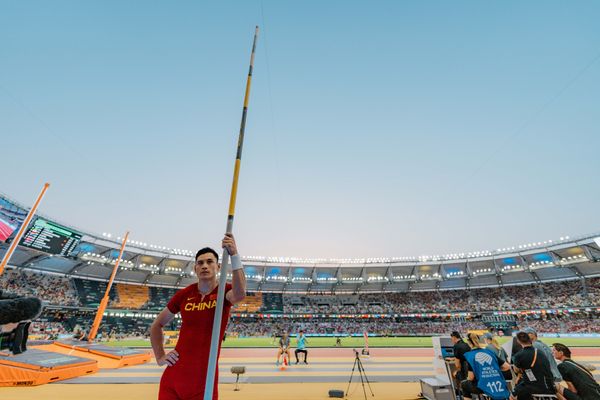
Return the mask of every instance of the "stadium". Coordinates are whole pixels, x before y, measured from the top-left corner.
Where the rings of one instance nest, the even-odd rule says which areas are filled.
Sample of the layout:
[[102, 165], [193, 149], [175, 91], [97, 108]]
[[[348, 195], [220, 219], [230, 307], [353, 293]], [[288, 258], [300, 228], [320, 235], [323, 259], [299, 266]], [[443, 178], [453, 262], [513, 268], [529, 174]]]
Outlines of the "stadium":
[[2, 4], [0, 90], [2, 170], [0, 177], [0, 398], [11, 400], [55, 399], [66, 400], [299, 400], [332, 398], [394, 400], [600, 400], [600, 235], [596, 208], [600, 190], [593, 177], [600, 167], [597, 105], [600, 101], [600, 53], [598, 49], [600, 2], [429, 2], [375, 1], [85, 2], [62, 0]]
[[[272, 369], [277, 337], [285, 330], [293, 335], [304, 331], [315, 354], [338, 368], [332, 373], [302, 370], [298, 376], [286, 375], [287, 382], [344, 382], [349, 365], [341, 368], [330, 356], [350, 355], [350, 348], [368, 348], [372, 354], [395, 360], [399, 348], [431, 348], [431, 336], [447, 336], [453, 331], [463, 332], [496, 330], [499, 334], [509, 336], [520, 327], [533, 327], [548, 344], [557, 340], [582, 349], [580, 355], [593, 355], [600, 342], [600, 239], [597, 234], [517, 245], [513, 247], [464, 253], [391, 259], [311, 259], [243, 257], [248, 284], [247, 298], [232, 310], [223, 348], [247, 348]], [[44, 216], [37, 216], [24, 236], [0, 282], [0, 289], [26, 296], [40, 296], [45, 304], [43, 313], [32, 325], [29, 339], [45, 343], [89, 331], [119, 253], [120, 237], [113, 238], [111, 233], [89, 233]], [[114, 346], [150, 348], [149, 331], [151, 323], [176, 291], [195, 282], [193, 252], [131, 241], [126, 246], [99, 332], [98, 341]], [[3, 195], [0, 199], [0, 220], [4, 226], [5, 242], [1, 247], [3, 256], [14, 233], [27, 214], [28, 208]], [[415, 382], [424, 375], [407, 366], [411, 373], [394, 374], [403, 362], [383, 369], [374, 361], [367, 366], [376, 369], [369, 374], [372, 382]], [[74, 383], [158, 383], [158, 377], [150, 372], [147, 376], [131, 377], [127, 373], [98, 377], [73, 378]], [[244, 382], [251, 383], [281, 382], [281, 376], [254, 376], [250, 368]], [[175, 319], [168, 328], [175, 342], [181, 319]]]

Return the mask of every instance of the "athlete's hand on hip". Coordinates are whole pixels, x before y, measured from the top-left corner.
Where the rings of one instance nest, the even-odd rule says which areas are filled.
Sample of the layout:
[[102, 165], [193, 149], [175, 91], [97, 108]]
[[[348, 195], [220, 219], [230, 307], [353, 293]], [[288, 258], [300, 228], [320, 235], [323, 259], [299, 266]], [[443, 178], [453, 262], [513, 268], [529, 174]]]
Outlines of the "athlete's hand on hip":
[[176, 350], [172, 350], [163, 356], [158, 359], [157, 360], [157, 364], [160, 366], [165, 366], [163, 365], [171, 366], [175, 365], [179, 358], [178, 352]]
[[222, 247], [227, 250], [230, 256], [238, 255], [236, 243], [234, 237], [232, 233], [226, 233], [222, 241]]

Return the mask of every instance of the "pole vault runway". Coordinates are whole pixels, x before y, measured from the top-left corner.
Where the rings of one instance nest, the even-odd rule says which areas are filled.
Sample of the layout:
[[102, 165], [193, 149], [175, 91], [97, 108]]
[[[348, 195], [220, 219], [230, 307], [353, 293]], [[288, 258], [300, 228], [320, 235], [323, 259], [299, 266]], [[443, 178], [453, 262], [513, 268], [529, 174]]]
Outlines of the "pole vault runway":
[[[241, 383], [320, 383], [324, 382], [337, 383], [348, 383], [354, 363], [354, 351], [350, 348], [321, 348], [309, 349], [308, 365], [300, 364], [296, 365], [292, 352], [292, 364], [282, 371], [275, 365], [276, 349], [237, 349], [227, 348], [222, 350], [219, 365], [219, 382], [225, 384], [235, 382], [235, 376], [230, 371], [231, 366], [246, 366], [246, 373], [239, 378]], [[418, 382], [420, 378], [433, 376], [433, 349], [413, 348], [373, 348], [369, 357], [360, 356], [368, 379], [372, 382]], [[158, 384], [164, 367], [159, 367], [153, 361], [148, 364], [118, 369], [102, 370], [96, 374], [55, 383], [52, 385], [67, 384]], [[596, 379], [600, 381], [600, 348], [575, 348], [573, 359], [594, 365], [597, 369], [594, 373]], [[358, 371], [355, 371], [353, 382], [359, 381]]]

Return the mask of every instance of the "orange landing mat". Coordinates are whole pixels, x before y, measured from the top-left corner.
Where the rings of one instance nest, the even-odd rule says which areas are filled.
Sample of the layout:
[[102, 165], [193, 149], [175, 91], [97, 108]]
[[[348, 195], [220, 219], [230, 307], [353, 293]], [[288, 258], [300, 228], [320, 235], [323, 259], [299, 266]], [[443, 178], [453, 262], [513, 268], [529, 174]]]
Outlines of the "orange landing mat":
[[6, 355], [0, 355], [0, 386], [35, 386], [95, 373], [98, 371], [98, 366], [96, 361], [81, 357], [55, 353], [37, 349], [28, 349], [30, 350], [16, 356]]
[[152, 354], [148, 351], [119, 347], [107, 346], [102, 344], [85, 342], [73, 340], [67, 341], [56, 341], [53, 345], [49, 345], [52, 351], [56, 351], [65, 354], [78, 354], [91, 359], [97, 360], [101, 369], [111, 369], [142, 364], [150, 362]]

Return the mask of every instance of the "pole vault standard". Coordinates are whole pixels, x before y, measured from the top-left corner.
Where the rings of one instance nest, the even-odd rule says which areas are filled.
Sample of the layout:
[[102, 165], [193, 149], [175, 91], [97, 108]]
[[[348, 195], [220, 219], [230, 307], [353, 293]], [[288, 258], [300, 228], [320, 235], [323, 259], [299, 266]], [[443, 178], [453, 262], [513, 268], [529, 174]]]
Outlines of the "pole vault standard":
[[119, 255], [116, 261], [111, 275], [106, 289], [105, 294], [100, 304], [92, 326], [88, 335], [88, 342], [92, 342], [95, 338], [99, 327], [103, 317], [103, 314], [108, 304], [109, 298], [109, 294], [121, 260], [128, 237], [129, 233], [130, 232], [126, 232], [121, 245]]
[[[216, 366], [222, 319], [222, 313], [224, 305], [224, 290], [226, 285], [230, 259], [227, 249], [223, 249], [223, 253], [217, 297], [217, 301], [213, 323], [209, 360], [204, 395], [204, 400], [212, 400], [213, 396]], [[227, 234], [232, 232], [235, 209], [238, 182], [247, 114], [256, 45], [259, 29], [256, 25], [254, 36], [246, 88], [240, 129], [230, 199], [226, 230]]]
[[50, 185], [49, 183], [45, 183], [33, 206], [29, 211], [23, 223], [17, 233], [8, 250], [4, 256], [0, 265], [0, 276], [2, 274], [11, 257], [14, 252], [26, 229], [34, 215], [41, 201]]

